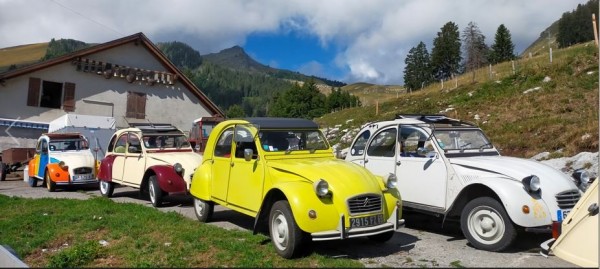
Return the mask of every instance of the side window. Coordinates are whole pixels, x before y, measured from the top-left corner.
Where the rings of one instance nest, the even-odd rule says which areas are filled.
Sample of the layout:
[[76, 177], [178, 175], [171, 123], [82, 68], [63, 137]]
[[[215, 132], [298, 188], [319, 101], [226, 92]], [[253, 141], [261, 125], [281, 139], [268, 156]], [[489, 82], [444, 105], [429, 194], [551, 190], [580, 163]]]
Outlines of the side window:
[[112, 152], [115, 146], [116, 140], [116, 136], [112, 135], [114, 136], [112, 136], [107, 149], [108, 152]]
[[402, 147], [401, 152], [401, 156], [406, 157], [426, 157], [418, 154], [418, 148], [425, 148], [425, 144], [427, 136], [424, 131], [419, 128], [410, 126], [412, 127], [402, 127], [401, 135]]
[[127, 140], [127, 134], [122, 134], [118, 139], [115, 145], [114, 153], [125, 153], [125, 151]]
[[233, 128], [229, 128], [223, 132], [217, 141], [216, 145], [215, 146], [214, 155], [217, 157], [225, 157], [229, 158], [231, 154], [231, 150], [233, 137]]
[[372, 156], [389, 157], [393, 157], [395, 154], [396, 143], [397, 129], [395, 128], [391, 128], [384, 130], [379, 133], [374, 137], [369, 145], [367, 152], [367, 155]]
[[364, 154], [364, 150], [367, 142], [371, 135], [369, 130], [367, 130], [360, 134], [358, 138], [352, 146], [350, 152], [352, 156], [359, 156]]
[[36, 152], [39, 152], [37, 153], [41, 152], [42, 146], [42, 140], [38, 141], [38, 142], [36, 146]]
[[127, 152], [130, 153], [138, 153], [142, 152], [141, 143], [140, 145], [140, 140], [135, 134], [131, 133], [129, 133], [128, 139], [129, 145], [127, 149]]

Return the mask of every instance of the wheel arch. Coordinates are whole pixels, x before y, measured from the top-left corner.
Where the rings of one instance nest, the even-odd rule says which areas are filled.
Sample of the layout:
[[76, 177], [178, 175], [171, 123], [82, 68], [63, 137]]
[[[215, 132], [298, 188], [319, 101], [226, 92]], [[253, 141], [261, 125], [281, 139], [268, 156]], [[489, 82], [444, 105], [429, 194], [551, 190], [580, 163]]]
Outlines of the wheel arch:
[[260, 233], [264, 233], [268, 234], [268, 220], [270, 211], [273, 205], [276, 201], [283, 200], [288, 200], [288, 199], [284, 192], [277, 188], [272, 188], [274, 189], [270, 189], [263, 199], [263, 201], [255, 219], [253, 230], [253, 234]]

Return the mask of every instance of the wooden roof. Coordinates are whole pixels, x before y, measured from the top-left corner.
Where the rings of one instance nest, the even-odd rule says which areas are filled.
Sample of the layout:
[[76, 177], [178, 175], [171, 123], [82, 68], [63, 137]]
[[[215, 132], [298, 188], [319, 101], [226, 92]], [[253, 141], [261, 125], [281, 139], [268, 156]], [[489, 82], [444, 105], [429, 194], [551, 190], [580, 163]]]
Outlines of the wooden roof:
[[84, 56], [107, 50], [127, 43], [134, 42], [137, 44], [143, 44], [162, 64], [168, 71], [177, 74], [178, 80], [183, 84], [210, 109], [211, 115], [218, 115], [224, 118], [224, 113], [192, 82], [164, 55], [160, 49], [153, 44], [142, 32], [135, 34], [80, 50], [64, 55], [45, 61], [23, 67], [2, 73], [0, 73], [0, 82], [36, 71], [66, 62], [70, 62]]

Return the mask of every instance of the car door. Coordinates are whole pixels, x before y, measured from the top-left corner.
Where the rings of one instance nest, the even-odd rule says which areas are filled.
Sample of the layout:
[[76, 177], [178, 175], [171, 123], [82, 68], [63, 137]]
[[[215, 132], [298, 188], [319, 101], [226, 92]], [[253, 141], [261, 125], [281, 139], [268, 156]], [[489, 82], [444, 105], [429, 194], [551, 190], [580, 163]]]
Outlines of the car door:
[[396, 158], [397, 130], [397, 126], [383, 129], [374, 134], [373, 138], [370, 140], [364, 156], [364, 166], [374, 174], [386, 177], [390, 173], [396, 173], [397, 166], [398, 164]]
[[[241, 208], [255, 213], [259, 211], [261, 205], [263, 192], [264, 169], [263, 162], [259, 160], [256, 143], [254, 140], [254, 134], [250, 131], [251, 129], [241, 125], [237, 125], [235, 129], [234, 144], [233, 144], [235, 154], [232, 155], [229, 179], [229, 188], [227, 196], [227, 202]], [[248, 161], [244, 159], [244, 149], [251, 149], [254, 153], [252, 158]]]
[[146, 159], [142, 152], [142, 146], [140, 142], [140, 138], [137, 134], [133, 132], [129, 132], [127, 136], [127, 146], [124, 157], [124, 167], [122, 181], [136, 186], [140, 186], [145, 172], [145, 163]]
[[115, 158], [113, 162], [112, 171], [112, 180], [118, 183], [123, 183], [123, 174], [125, 167], [125, 153], [127, 145], [127, 140], [128, 132], [123, 132], [118, 138], [115, 144], [113, 151]]
[[233, 126], [224, 130], [219, 136], [214, 146], [214, 155], [212, 163], [212, 190], [211, 194], [213, 199], [223, 202], [227, 202], [227, 194], [229, 183], [229, 178], [230, 168], [232, 164], [231, 157], [234, 128]]
[[[399, 165], [397, 169], [396, 174], [398, 181], [397, 185], [403, 200], [407, 206], [423, 207], [435, 211], [445, 211], [447, 176], [446, 166], [442, 159], [437, 147], [432, 143], [432, 138], [422, 127], [411, 125], [400, 125], [400, 134], [399, 138], [401, 150], [398, 159]], [[430, 148], [429, 153], [425, 154], [418, 148]]]

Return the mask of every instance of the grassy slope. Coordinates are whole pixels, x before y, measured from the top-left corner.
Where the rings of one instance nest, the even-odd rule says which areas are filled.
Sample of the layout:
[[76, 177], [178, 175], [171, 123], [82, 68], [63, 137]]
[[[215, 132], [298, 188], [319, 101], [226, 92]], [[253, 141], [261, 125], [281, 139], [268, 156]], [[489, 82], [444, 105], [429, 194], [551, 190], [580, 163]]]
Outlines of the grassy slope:
[[[384, 103], [380, 102], [378, 108], [374, 105], [348, 109], [326, 115], [314, 120], [323, 127], [332, 127], [340, 123], [343, 128], [354, 128], [371, 121], [391, 119], [398, 113], [438, 114], [450, 107], [455, 108], [446, 115], [464, 120], [478, 123], [495, 145], [502, 150], [503, 155], [525, 157], [529, 157], [544, 151], [555, 152], [552, 157], [571, 156], [582, 151], [598, 151], [598, 48], [592, 42], [554, 51], [552, 64], [547, 55], [534, 56], [534, 58], [515, 61], [515, 71], [513, 75], [511, 62], [503, 63], [493, 67], [491, 76], [489, 67], [483, 68], [475, 73], [474, 82], [472, 73], [463, 75], [442, 85], [437, 83], [419, 91], [403, 94]], [[540, 88], [525, 95], [525, 90]], [[550, 81], [544, 83], [544, 77], [550, 77]], [[479, 116], [480, 120], [475, 121], [475, 115]]]
[[39, 43], [35, 44], [31, 44], [11, 47], [0, 49], [0, 70], [4, 70], [8, 68], [11, 64], [22, 65], [27, 64], [34, 63], [38, 61], [45, 55], [48, 43]]

